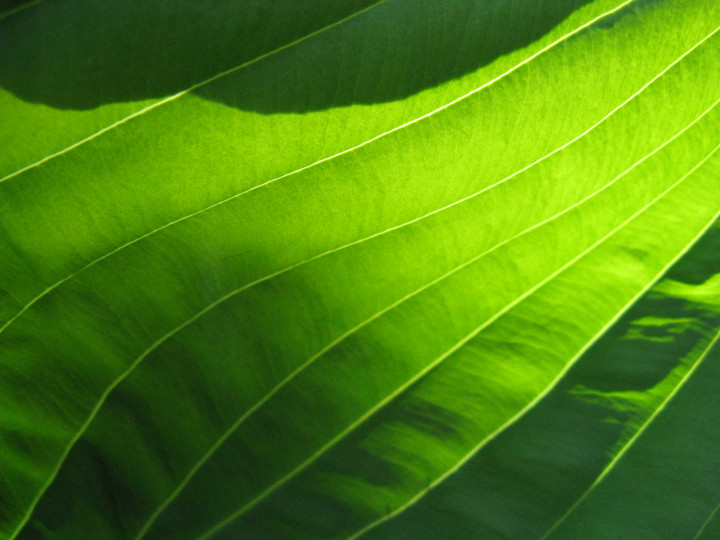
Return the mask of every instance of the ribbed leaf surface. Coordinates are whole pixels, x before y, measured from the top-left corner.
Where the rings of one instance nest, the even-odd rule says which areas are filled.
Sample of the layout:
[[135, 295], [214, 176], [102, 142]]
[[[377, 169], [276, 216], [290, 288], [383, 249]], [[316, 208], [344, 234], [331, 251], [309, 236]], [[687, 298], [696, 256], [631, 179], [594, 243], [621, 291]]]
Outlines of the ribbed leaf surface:
[[46, 0], [5, 6], [0, 19], [0, 507], [0, 535], [7, 538], [98, 539], [275, 538], [656, 538], [711, 537], [719, 525], [720, 285], [719, 230], [720, 195], [720, 5], [714, 0], [419, 0], [275, 1]]

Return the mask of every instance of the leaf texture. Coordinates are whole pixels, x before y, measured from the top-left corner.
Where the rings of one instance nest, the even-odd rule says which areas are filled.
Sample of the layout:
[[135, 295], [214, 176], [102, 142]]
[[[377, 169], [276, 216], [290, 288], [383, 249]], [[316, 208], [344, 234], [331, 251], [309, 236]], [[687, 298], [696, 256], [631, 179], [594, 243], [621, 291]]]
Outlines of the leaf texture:
[[[500, 537], [693, 537], [717, 528], [717, 437], [716, 392], [720, 295], [716, 222], [720, 213], [720, 8], [714, 0], [408, 1], [107, 2], [49, 0], [8, 8], [0, 21], [0, 105], [6, 129], [0, 135], [0, 534], [8, 538], [199, 538]], [[662, 520], [677, 504], [682, 508], [670, 527]]]

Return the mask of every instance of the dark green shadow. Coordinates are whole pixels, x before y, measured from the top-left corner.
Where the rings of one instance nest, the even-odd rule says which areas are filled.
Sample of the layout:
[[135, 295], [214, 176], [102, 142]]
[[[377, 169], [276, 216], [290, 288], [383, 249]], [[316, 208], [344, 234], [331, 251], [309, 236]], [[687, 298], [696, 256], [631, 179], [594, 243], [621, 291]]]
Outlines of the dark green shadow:
[[[591, 392], [616, 393], [649, 390], [667, 376], [686, 355], [697, 357], [720, 328], [720, 309], [714, 306], [673, 297], [654, 288], [638, 301], [581, 359], [556, 388], [518, 422], [502, 433], [453, 475], [404, 513], [373, 531], [367, 538], [400, 538], [432, 539], [444, 533], [449, 538], [539, 538], [555, 523], [602, 472], [634, 411], [620, 407], [611, 408], [607, 402], [592, 399]], [[663, 278], [688, 285], [700, 285], [719, 273], [720, 227], [717, 223]], [[639, 324], [651, 317], [665, 322], [661, 325]], [[587, 398], [577, 398], [577, 392], [587, 393]]]
[[[373, 7], [377, 0], [242, 0], [49, 0], [0, 21], [0, 85], [23, 100], [63, 109], [89, 109], [108, 103], [164, 97], [176, 93], [335, 23], [333, 28], [196, 90], [201, 96], [239, 108], [267, 113], [312, 111], [358, 103], [368, 104], [401, 99], [472, 71], [537, 40], [589, 0], [390, 0]], [[367, 8], [371, 8], [346, 22], [338, 22]]]

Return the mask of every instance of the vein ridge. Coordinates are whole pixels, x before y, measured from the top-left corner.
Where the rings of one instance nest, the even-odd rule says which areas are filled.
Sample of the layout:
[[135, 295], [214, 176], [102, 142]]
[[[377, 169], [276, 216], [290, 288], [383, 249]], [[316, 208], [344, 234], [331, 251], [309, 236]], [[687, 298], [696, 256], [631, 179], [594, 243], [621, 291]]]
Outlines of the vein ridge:
[[[458, 470], [485, 446], [518, 421], [538, 404], [557, 384], [577, 362], [590, 347], [594, 343], [614, 324], [620, 319], [622, 315], [646, 293], [658, 279], [662, 277], [713, 225], [720, 217], [719, 211], [713, 217], [683, 250], [682, 250], [641, 290], [574, 356], [543, 391], [505, 423], [482, 440], [453, 467], [430, 484], [405, 504], [368, 525], [349, 538], [349, 540], [355, 540], [373, 528], [403, 512], [413, 505], [429, 492]], [[674, 189], [703, 165], [720, 149], [720, 144], [713, 151], [663, 193], [618, 227], [584, 253], [580, 254], [581, 258], [644, 212]]]
[[625, 444], [594, 481], [587, 489], [552, 526], [542, 537], [541, 540], [548, 538], [581, 504], [608, 475], [622, 458], [632, 447], [639, 438], [643, 435], [646, 430], [663, 411], [666, 407], [694, 374], [705, 359], [720, 341], [720, 330], [688, 371], [658, 407], [648, 418], [642, 425], [632, 438]]
[[[186, 89], [161, 99], [107, 126], [71, 145], [24, 167], [0, 179], [0, 183], [4, 182], [53, 159], [69, 152], [120, 126], [165, 104], [175, 100], [219, 79], [256, 63], [292, 47], [353, 19], [388, 1], [389, 0], [379, 0], [373, 4], [337, 21], [250, 60], [219, 73]], [[36, 0], [25, 6], [29, 7], [47, 0]]]
[[277, 393], [327, 352], [375, 320], [426, 290], [474, 263], [505, 245], [555, 220], [592, 199], [609, 188], [639, 165], [657, 153], [686, 132], [708, 114], [720, 103], [719, 98], [696, 119], [651, 152], [641, 158], [602, 187], [557, 213], [506, 239], [455, 267], [417, 289], [397, 300], [336, 338], [300, 365], [274, 387], [260, 400], [239, 417], [192, 467], [187, 475], [170, 495], [156, 510], [145, 524], [135, 540], [140, 540], [150, 529], [153, 522], [181, 492], [195, 474], [239, 427], [249, 417]]
[[[602, 119], [575, 138], [562, 146], [502, 180], [472, 195], [410, 221], [323, 253], [290, 266], [268, 275], [231, 292], [205, 308], [176, 328], [155, 342], [134, 361], [103, 393], [87, 419], [63, 451], [56, 467], [37, 495], [11, 539], [16, 537], [28, 521], [35, 507], [54, 480], [72, 448], [89, 426], [110, 394], [134, 369], [145, 357], [162, 343], [221, 303], [248, 288], [317, 259], [406, 226], [477, 196], [521, 173], [567, 147], [593, 130], [638, 95], [673, 66], [720, 30], [719, 26], [718, 28], [690, 49]], [[83, 268], [47, 289], [29, 303], [15, 316], [0, 328], [0, 334], [25, 311], [41, 298], [58, 286], [94, 264], [139, 240], [157, 232], [157, 229], [122, 246], [83, 267]], [[206, 208], [169, 224], [163, 228], [206, 210]], [[226, 201], [222, 201], [212, 206], [217, 206]]]
[[[392, 130], [356, 146], [271, 179], [240, 192], [192, 213], [185, 215], [119, 246], [111, 251], [95, 259], [65, 278], [48, 287], [22, 307], [20, 311], [3, 324], [0, 328], [0, 334], [35, 303], [59, 286], [89, 268], [120, 251], [158, 232], [224, 204], [263, 187], [331, 160], [352, 151], [392, 132]], [[439, 212], [477, 196], [502, 183], [518, 175], [555, 154], [563, 150], [595, 129], [640, 94], [673, 67], [719, 31], [719, 27], [692, 47], [644, 85], [637, 91], [594, 124], [579, 135], [547, 154], [496, 183], [457, 201], [413, 220], [399, 225], [363, 239], [369, 239], [404, 226]], [[621, 6], [608, 13], [613, 13], [623, 7]], [[479, 92], [484, 87], [480, 87], [472, 92]], [[496, 78], [486, 85], [500, 79]], [[636, 0], [628, 0], [627, 4]], [[590, 22], [596, 21], [599, 17]]]

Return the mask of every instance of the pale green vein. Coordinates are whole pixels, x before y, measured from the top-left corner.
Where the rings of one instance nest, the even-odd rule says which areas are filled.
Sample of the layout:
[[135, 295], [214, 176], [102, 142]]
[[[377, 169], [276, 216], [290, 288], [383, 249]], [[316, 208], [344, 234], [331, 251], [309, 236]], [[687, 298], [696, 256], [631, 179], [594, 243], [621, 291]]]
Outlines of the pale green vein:
[[719, 98], [696, 119], [651, 152], [640, 159], [599, 189], [554, 215], [508, 238], [466, 261], [372, 315], [325, 346], [304, 362], [274, 387], [260, 400], [239, 417], [194, 465], [178, 486], [150, 517], [138, 534], [136, 540], [142, 539], [153, 523], [162, 512], [182, 491], [192, 478], [234, 432], [256, 411], [322, 356], [367, 325], [416, 296], [485, 257], [505, 245], [555, 220], [586, 203], [609, 188], [641, 164], [656, 154], [686, 132], [714, 109], [720, 102]]
[[246, 62], [217, 74], [188, 88], [151, 104], [115, 122], [79, 141], [59, 151], [49, 155], [0, 179], [1, 183], [39, 166], [55, 158], [65, 154], [142, 115], [192, 92], [217, 80], [254, 64], [279, 53], [351, 20], [388, 1], [389, 0], [381, 0], [346, 17], [275, 49]]
[[[193, 322], [223, 302], [245, 290], [320, 258], [402, 228], [469, 200], [518, 175], [584, 137], [634, 98], [640, 95], [646, 88], [694, 50], [720, 30], [720, 26], [700, 41], [599, 121], [584, 132], [565, 144], [509, 176], [482, 190], [446, 206], [404, 223], [317, 255], [263, 277], [231, 292], [205, 307], [194, 316], [160, 338], [141, 354], [103, 393], [88, 417], [63, 451], [57, 464], [48, 480], [36, 497], [15, 534], [19, 532], [30, 517], [32, 511], [54, 480], [72, 448], [80, 438], [97, 414], [109, 395], [146, 357], [162, 343]], [[131, 243], [120, 247], [59, 282], [44, 292], [41, 296], [48, 294], [51, 290], [73, 277], [88, 267], [126, 247]], [[41, 297], [37, 297], [1, 328], [1, 332]], [[158, 231], [153, 231], [131, 242], [133, 243]], [[210, 208], [208, 208], [191, 215], [195, 215]], [[176, 221], [163, 227], [164, 228], [181, 220]], [[227, 201], [222, 201], [215, 206]]]
[[[711, 153], [667, 189], [641, 208], [626, 220], [517, 298], [484, 322], [477, 328], [403, 384], [360, 417], [294, 469], [279, 479], [256, 497], [244, 505], [238, 510], [214, 526], [201, 536], [200, 540], [208, 538], [264, 500], [290, 480], [306, 469], [358, 427], [415, 383], [423, 378], [446, 359], [459, 350], [489, 326], [562, 273], [567, 270], [666, 196], [706, 162], [720, 149], [720, 144]], [[579, 355], [569, 362], [548, 387], [516, 415], [485, 439], [451, 469], [433, 482], [405, 505], [358, 532], [353, 539], [390, 517], [404, 510], [458, 469], [483, 446], [526, 412], [548, 393], [579, 357]], [[622, 313], [644, 293], [645, 289], [623, 308]], [[668, 265], [658, 276], [664, 274], [672, 265]], [[648, 289], [655, 280], [654, 278], [647, 286]], [[707, 226], [711, 226], [715, 219]]]
[[712, 521], [715, 517], [720, 511], [720, 502], [711, 513], [698, 531], [696, 535], [694, 536], [693, 540], [698, 540], [702, 535]]
[[[128, 116], [60, 151], [50, 155], [7, 176], [0, 179], [0, 183], [38, 166], [54, 158], [64, 154], [129, 121], [166, 103], [174, 100], [218, 79], [279, 52], [295, 45], [361, 14], [387, 1], [381, 0], [380, 1], [350, 16], [259, 57], [253, 60], [230, 69], [197, 84], [185, 90], [159, 101]], [[622, 4], [598, 16], [543, 48], [497, 77], [479, 87], [428, 113], [376, 136], [362, 143], [339, 154], [350, 152], [384, 136], [422, 120], [463, 100], [500, 80], [530, 62], [535, 58], [603, 19], [619, 11], [636, 0], [625, 0]]]
[[18, 6], [0, 14], [0, 20], [2, 20], [27, 9], [33, 7], [46, 1], [47, 0], [34, 0]]
[[[172, 221], [124, 244], [90, 262], [80, 269], [48, 287], [26, 304], [0, 328], [0, 334], [34, 304], [58, 287], [94, 265], [124, 249], [167, 228], [229, 202], [255, 190], [314, 167], [347, 153], [379, 138], [379, 136], [360, 145], [314, 162], [308, 165], [271, 179], [215, 203], [202, 209]], [[639, 95], [647, 88], [700, 46], [716, 34], [720, 30], [720, 26], [684, 53], [619, 105], [582, 133], [556, 149], [494, 184], [478, 192], [474, 193], [447, 206], [420, 217], [413, 221], [407, 222], [372, 236], [359, 240], [363, 241], [396, 229], [475, 197], [492, 188], [516, 176], [566, 148], [594, 130]], [[336, 251], [354, 244], [349, 244], [335, 249]], [[473, 92], [479, 91], [484, 87], [480, 87]], [[281, 271], [291, 270], [294, 266]]]
[[[719, 211], [693, 239], [686, 247], [682, 250], [652, 279], [597, 333], [584, 346], [565, 366], [544, 390], [504, 424], [481, 441], [454, 466], [427, 486], [405, 504], [394, 511], [373, 522], [353, 535], [349, 540], [354, 540], [380, 524], [398, 515], [416, 503], [426, 494], [456, 472], [485, 446], [518, 421], [531, 410], [546, 396], [552, 391], [557, 384], [577, 362], [591, 346], [615, 324], [629, 308], [637, 302], [653, 285], [660, 278], [709, 230], [720, 217]], [[598, 242], [601, 243], [617, 232], [635, 218], [665, 196], [701, 167], [720, 150], [720, 144], [715, 149], [667, 190], [628, 220]], [[581, 258], [600, 244], [596, 243], [577, 257]]]
[[608, 464], [601, 473], [589, 487], [543, 536], [542, 539], [548, 538], [580, 505], [607, 476], [627, 452], [661, 413], [693, 375], [704, 360], [720, 340], [720, 332], [719, 332], [671, 392], [635, 434], [622, 448]]
[[[490, 81], [444, 105], [408, 122], [391, 129], [346, 150], [313, 163], [290, 174], [297, 172], [355, 150], [397, 131], [427, 118], [465, 99], [502, 79], [530, 62], [542, 54], [603, 19], [619, 11], [636, 0], [627, 0], [618, 6], [600, 15], [558, 39]], [[202, 86], [249, 65], [246, 63], [221, 73], [174, 95], [168, 97], [136, 112], [131, 115], [60, 151], [50, 155], [7, 176], [0, 179], [0, 183], [72, 150], [121, 125], [166, 103], [174, 100], [193, 91]], [[270, 55], [292, 46], [349, 19], [346, 18], [311, 34], [255, 59], [249, 63], [254, 63]], [[364, 12], [388, 0], [383, 0], [368, 7]], [[348, 18], [352, 18], [363, 12], [358, 12]]]

